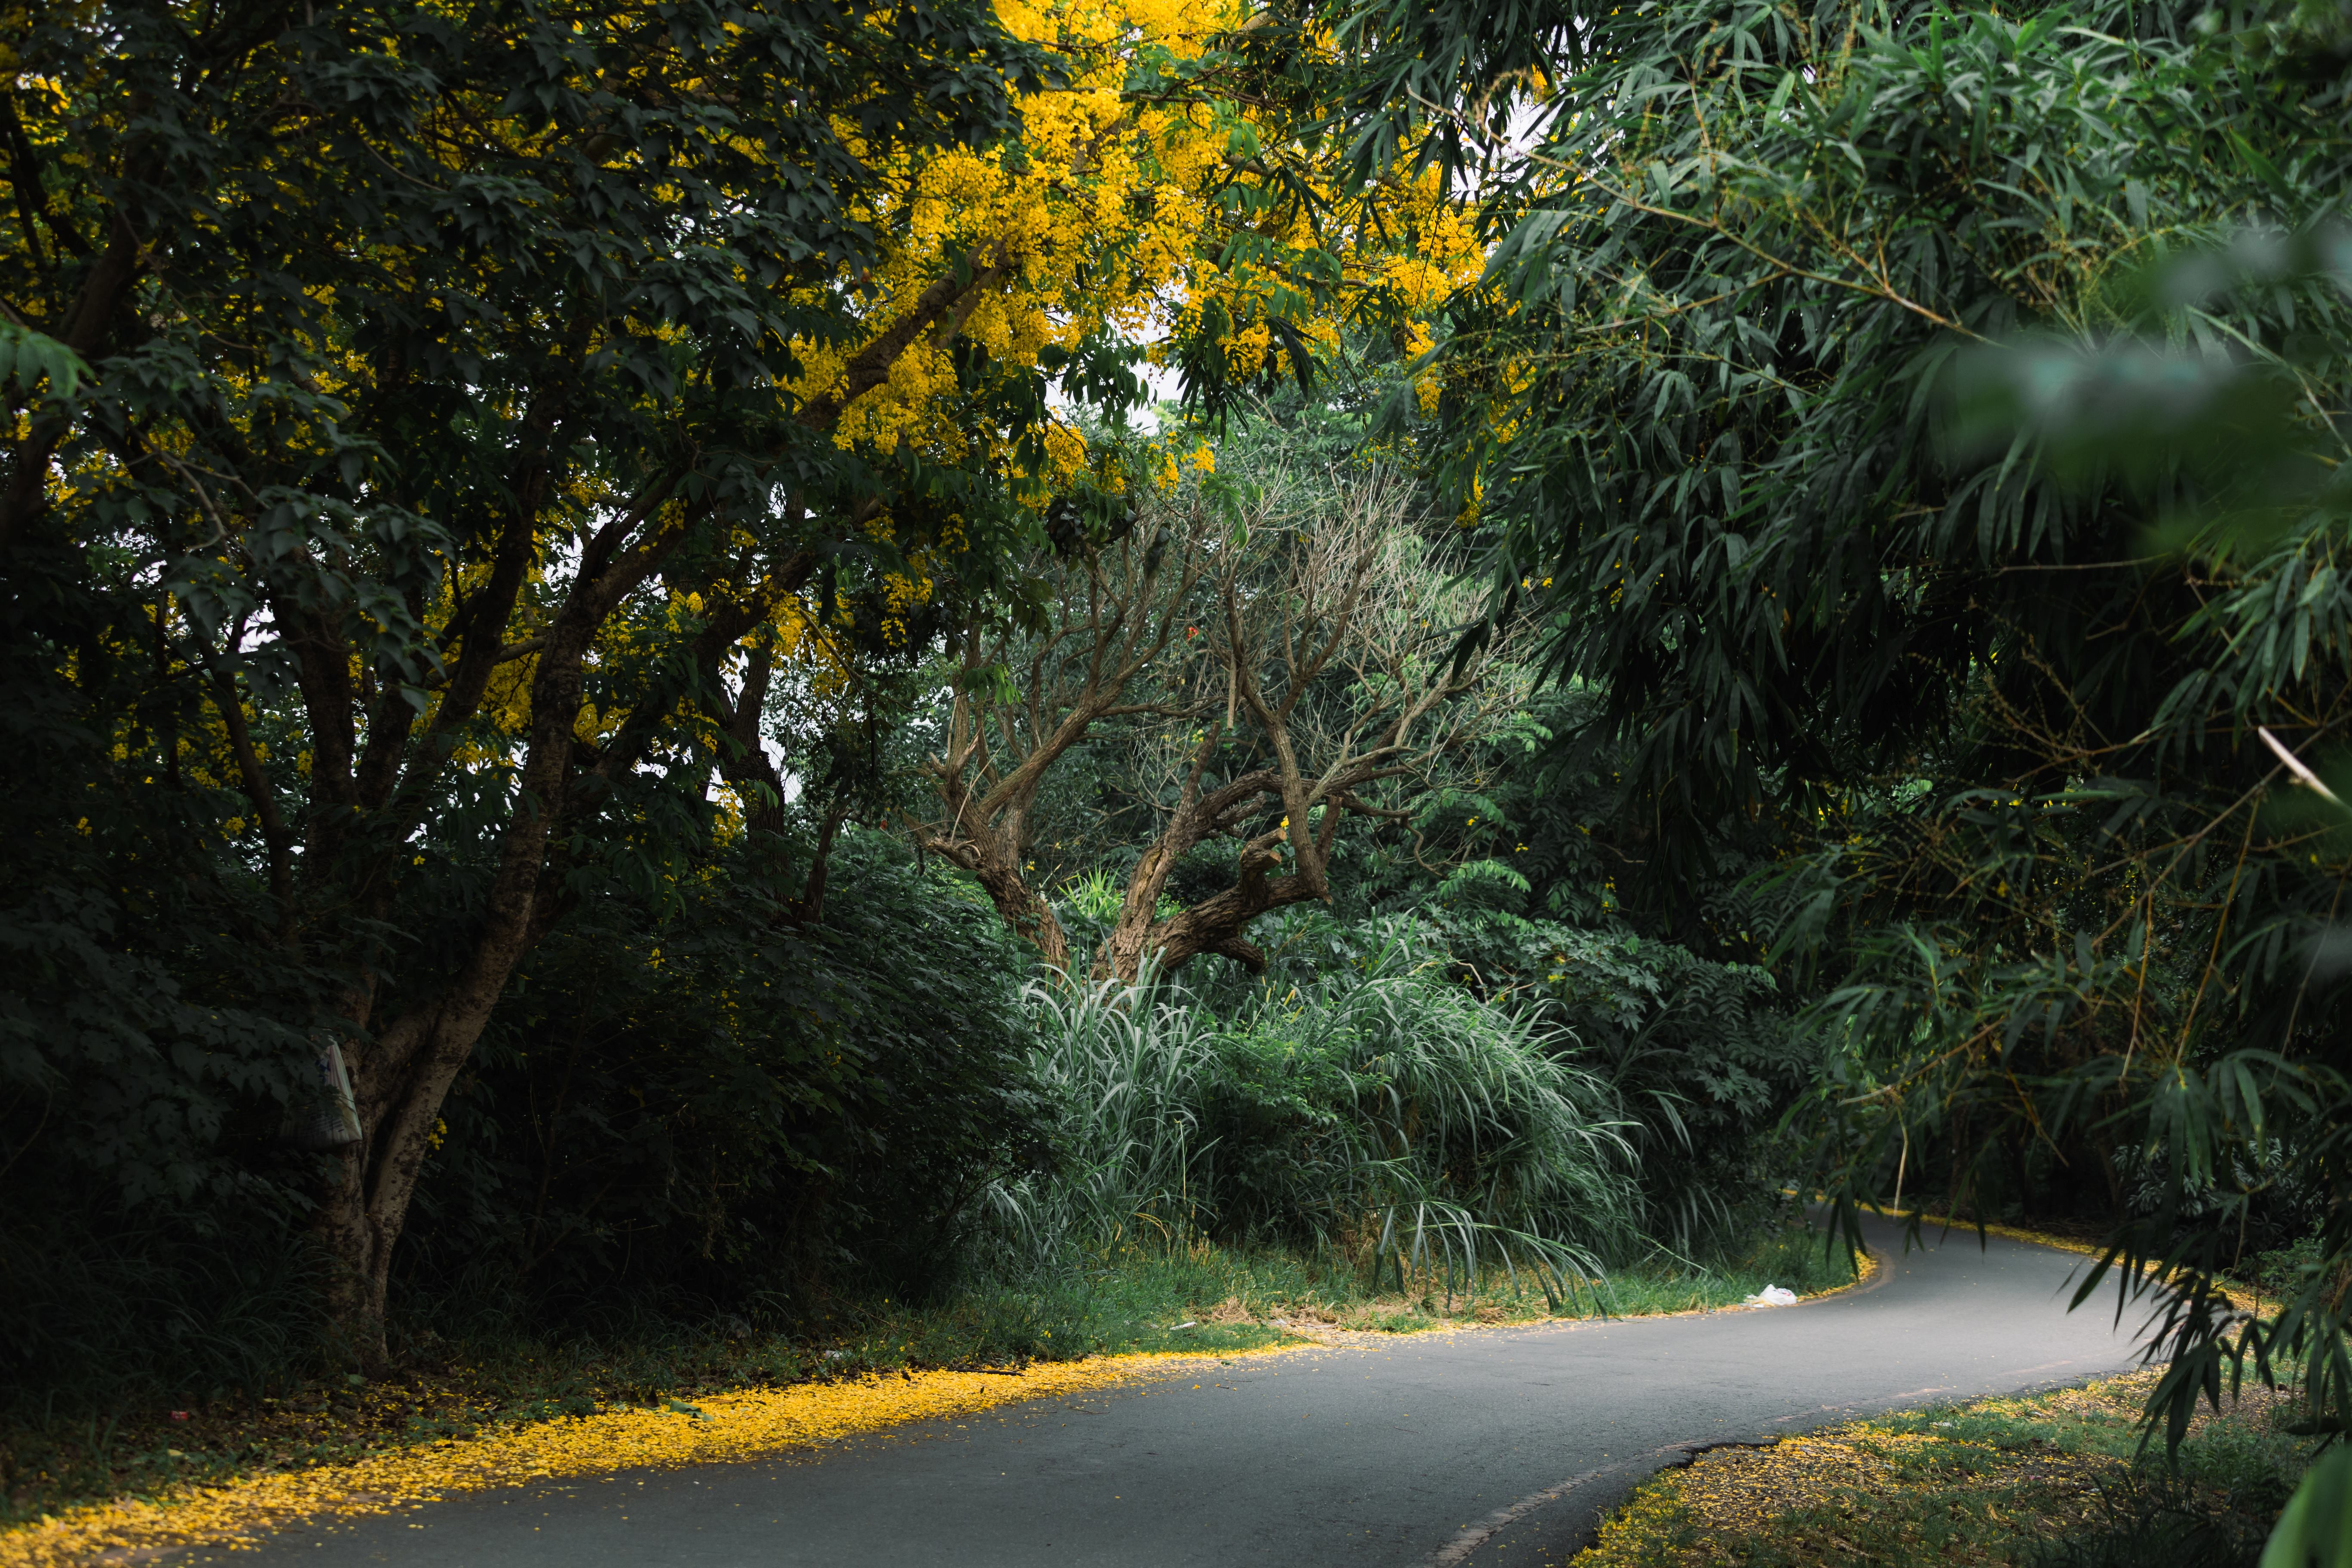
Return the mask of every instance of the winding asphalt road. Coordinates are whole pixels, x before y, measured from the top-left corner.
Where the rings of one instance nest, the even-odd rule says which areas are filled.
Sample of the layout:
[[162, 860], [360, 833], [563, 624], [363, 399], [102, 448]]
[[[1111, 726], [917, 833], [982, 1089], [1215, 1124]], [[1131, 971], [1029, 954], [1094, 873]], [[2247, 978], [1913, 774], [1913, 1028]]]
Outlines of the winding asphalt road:
[[402, 1518], [352, 1521], [329, 1534], [282, 1538], [244, 1562], [408, 1565], [438, 1568], [850, 1568], [854, 1565], [1349, 1565], [1484, 1568], [1563, 1563], [1631, 1485], [1694, 1447], [1800, 1431], [1854, 1414], [2052, 1385], [2128, 1366], [2135, 1317], [2115, 1331], [2112, 1296], [2064, 1310], [2078, 1256], [1958, 1231], [1906, 1257], [1891, 1225], [1871, 1234], [1885, 1268], [1864, 1289], [1790, 1308], [1408, 1337], [1379, 1349], [1328, 1349], [1254, 1360], [885, 1433], [809, 1455], [603, 1477], [456, 1498]]

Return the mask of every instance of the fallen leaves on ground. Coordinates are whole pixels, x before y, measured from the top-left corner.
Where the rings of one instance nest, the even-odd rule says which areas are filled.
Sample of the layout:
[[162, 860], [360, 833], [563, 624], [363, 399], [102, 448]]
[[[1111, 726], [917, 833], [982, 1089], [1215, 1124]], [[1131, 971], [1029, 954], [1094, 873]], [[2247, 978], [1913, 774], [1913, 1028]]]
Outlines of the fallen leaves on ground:
[[[2111, 1497], [2131, 1474], [2129, 1463], [2112, 1453], [2074, 1449], [2016, 1430], [2028, 1423], [2070, 1420], [2134, 1436], [2139, 1412], [2158, 1373], [2147, 1372], [2034, 1395], [1977, 1402], [1941, 1420], [1900, 1415], [1853, 1422], [1762, 1446], [1712, 1448], [1644, 1483], [1603, 1525], [1597, 1543], [1573, 1559], [1574, 1568], [1697, 1568], [1728, 1564], [1807, 1564], [1927, 1561], [1948, 1565], [2011, 1564], [2027, 1543], [2065, 1535], [2103, 1520]], [[2263, 1421], [2288, 1394], [2251, 1387], [2222, 1419]], [[2192, 1432], [2217, 1418], [2205, 1410]]]
[[366, 1455], [349, 1462], [255, 1476], [222, 1486], [179, 1488], [156, 1500], [86, 1506], [0, 1536], [0, 1568], [64, 1568], [64, 1564], [129, 1563], [190, 1544], [237, 1549], [299, 1521], [319, 1517], [396, 1513], [457, 1492], [618, 1470], [740, 1459], [822, 1444], [900, 1424], [959, 1415], [1015, 1401], [1066, 1394], [1152, 1374], [1171, 1375], [1242, 1356], [1283, 1353], [1276, 1349], [1202, 1356], [1137, 1354], [1033, 1364], [1017, 1376], [941, 1370], [715, 1394], [650, 1408], [604, 1408], [586, 1415]]
[[[1848, 1526], [1872, 1504], [1927, 1490], [1949, 1492], [1957, 1477], [1928, 1479], [1921, 1470], [1942, 1458], [1965, 1470], [1965, 1498], [1938, 1498], [1939, 1510], [1971, 1510], [1986, 1521], [2032, 1536], [2068, 1527], [2097, 1515], [2102, 1484], [2120, 1477], [2126, 1467], [2113, 1458], [2049, 1450], [2001, 1456], [1937, 1436], [1875, 1432], [1864, 1428], [1789, 1438], [1763, 1449], [1725, 1448], [1700, 1454], [1688, 1468], [1653, 1483], [1606, 1524], [1599, 1545], [1575, 1559], [1579, 1568], [1659, 1568], [1731, 1562], [1769, 1529], [1782, 1556], [1797, 1561], [1849, 1561], [1856, 1547]], [[1938, 1530], [1938, 1561], [1954, 1563], [2006, 1563], [2005, 1552], [1956, 1541]]]

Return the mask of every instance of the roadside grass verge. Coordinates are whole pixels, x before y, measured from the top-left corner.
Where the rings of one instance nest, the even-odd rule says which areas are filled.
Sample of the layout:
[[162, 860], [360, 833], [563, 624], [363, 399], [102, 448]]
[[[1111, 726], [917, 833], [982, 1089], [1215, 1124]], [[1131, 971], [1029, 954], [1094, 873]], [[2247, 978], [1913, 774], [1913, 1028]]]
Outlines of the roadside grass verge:
[[[1402, 1288], [1386, 1273], [1383, 1289], [1368, 1286], [1362, 1270], [1339, 1258], [1305, 1258], [1280, 1253], [1239, 1253], [1206, 1244], [1136, 1252], [1083, 1278], [1094, 1310], [1089, 1321], [1064, 1329], [1064, 1334], [1089, 1334], [1092, 1352], [1196, 1348], [1193, 1334], [1259, 1327], [1297, 1331], [1328, 1328], [1364, 1331], [1409, 1332], [1444, 1327], [1612, 1316], [1637, 1316], [1734, 1308], [1774, 1283], [1804, 1297], [1843, 1288], [1856, 1280], [1854, 1262], [1832, 1238], [1801, 1221], [1760, 1237], [1733, 1258], [1708, 1266], [1659, 1253], [1598, 1280], [1585, 1280], [1570, 1296], [1547, 1295], [1534, 1275], [1489, 1265], [1474, 1281], [1434, 1266], [1409, 1270]], [[1014, 1290], [997, 1311], [1034, 1298]], [[1190, 1320], [1201, 1327], [1174, 1332], [1160, 1325]]]
[[1807, 1568], [1818, 1564], [1976, 1564], [2045, 1568], [2251, 1568], [2305, 1461], [2310, 1445], [2283, 1430], [2301, 1407], [2294, 1395], [2252, 1387], [2218, 1414], [2203, 1410], [2170, 1466], [2159, 1442], [2142, 1454], [2139, 1412], [2159, 1373], [2148, 1370], [2077, 1388], [1916, 1411], [1848, 1423], [1761, 1447], [1715, 1448], [1643, 1484], [1603, 1525], [1598, 1543], [1574, 1559], [1575, 1568], [1676, 1568], [1705, 1563], [1746, 1568]]
[[1475, 1289], [1434, 1269], [1409, 1273], [1403, 1289], [1374, 1289], [1344, 1258], [1239, 1252], [1207, 1244], [1134, 1249], [1099, 1265], [1016, 1281], [977, 1280], [943, 1300], [913, 1303], [884, 1297], [842, 1300], [795, 1335], [760, 1334], [735, 1319], [694, 1328], [666, 1322], [562, 1338], [478, 1334], [456, 1341], [426, 1331], [410, 1334], [384, 1375], [326, 1374], [164, 1408], [70, 1419], [26, 1411], [0, 1420], [0, 1528], [23, 1526], [92, 1500], [161, 1497], [245, 1478], [350, 1464], [394, 1448], [465, 1440], [535, 1423], [615, 1411], [677, 1410], [729, 1392], [866, 1381], [922, 1370], [992, 1373], [1092, 1357], [1160, 1352], [1234, 1353], [1339, 1331], [1391, 1332], [1612, 1314], [1636, 1315], [1732, 1307], [1769, 1283], [1810, 1294], [1851, 1284], [1854, 1274], [1842, 1248], [1825, 1254], [1822, 1234], [1799, 1226], [1763, 1237], [1740, 1259], [1711, 1268], [1660, 1258], [1617, 1273], [1574, 1301], [1549, 1302], [1531, 1279], [1490, 1269]]
[[1843, 1288], [1856, 1282], [1856, 1266], [1840, 1240], [1801, 1221], [1759, 1239], [1747, 1252], [1729, 1262], [1711, 1267], [1664, 1257], [1612, 1276], [1612, 1312], [1628, 1316], [1733, 1308], [1769, 1285], [1779, 1285], [1804, 1298]]

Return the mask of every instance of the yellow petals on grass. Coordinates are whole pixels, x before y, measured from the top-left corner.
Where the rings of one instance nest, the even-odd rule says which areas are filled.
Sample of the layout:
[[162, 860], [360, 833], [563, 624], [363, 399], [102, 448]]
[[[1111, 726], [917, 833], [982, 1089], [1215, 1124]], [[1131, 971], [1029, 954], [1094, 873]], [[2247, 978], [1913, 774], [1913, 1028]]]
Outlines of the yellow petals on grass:
[[1065, 1394], [1154, 1374], [1179, 1375], [1207, 1363], [1282, 1353], [1303, 1346], [1215, 1353], [1139, 1353], [1032, 1365], [1018, 1376], [940, 1370], [719, 1394], [659, 1409], [620, 1408], [381, 1453], [351, 1462], [177, 1491], [156, 1500], [93, 1505], [0, 1535], [0, 1568], [60, 1568], [163, 1548], [200, 1545], [241, 1549], [309, 1517], [389, 1514], [452, 1494], [614, 1470], [737, 1460], [914, 1422], [961, 1415], [1019, 1401]]

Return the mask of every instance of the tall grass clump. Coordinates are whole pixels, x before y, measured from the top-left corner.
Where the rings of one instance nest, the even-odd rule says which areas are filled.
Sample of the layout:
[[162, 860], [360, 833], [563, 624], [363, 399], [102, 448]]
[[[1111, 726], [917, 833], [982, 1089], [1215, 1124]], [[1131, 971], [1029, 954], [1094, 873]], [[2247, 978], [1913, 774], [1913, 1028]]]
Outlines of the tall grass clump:
[[1046, 1168], [1000, 1184], [992, 1195], [1000, 1230], [1039, 1262], [1057, 1253], [1106, 1258], [1147, 1239], [1204, 1237], [1230, 1246], [1286, 1247], [1344, 1258], [1373, 1284], [1386, 1276], [1473, 1290], [1483, 1277], [1530, 1277], [1552, 1300], [1574, 1297], [1640, 1234], [1638, 1187], [1612, 1090], [1574, 1061], [1574, 1040], [1563, 1031], [1478, 999], [1399, 939], [1328, 974], [1262, 987], [1221, 1018], [1181, 984], [1147, 973], [1135, 985], [1031, 986], [1033, 1079], [1056, 1111], [1055, 1156]]
[[1032, 1083], [1048, 1103], [1055, 1133], [1051, 1157], [1041, 1170], [992, 1188], [988, 1198], [998, 1224], [1033, 1261], [1049, 1261], [1070, 1247], [1096, 1256], [1115, 1253], [1145, 1235], [1169, 1240], [1201, 1228], [1200, 1204], [1207, 1195], [1202, 1110], [1215, 1079], [1220, 1055], [1214, 1022], [1181, 988], [1148, 971], [1138, 984], [1073, 986], [1034, 982], [1024, 992], [1036, 1032], [1028, 1064]]

